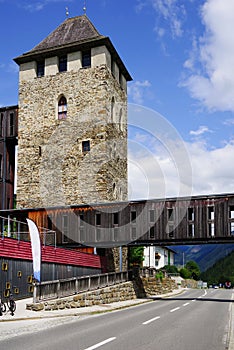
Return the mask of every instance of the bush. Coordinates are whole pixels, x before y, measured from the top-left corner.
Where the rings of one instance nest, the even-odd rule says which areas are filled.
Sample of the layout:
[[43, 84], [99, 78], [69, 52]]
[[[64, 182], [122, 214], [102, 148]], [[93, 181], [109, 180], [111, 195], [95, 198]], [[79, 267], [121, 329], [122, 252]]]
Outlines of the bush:
[[183, 268], [178, 272], [180, 272], [180, 276], [185, 279], [187, 279], [191, 278], [191, 273], [187, 268]]
[[160, 271], [156, 273], [155, 278], [158, 280], [162, 281], [164, 276], [162, 271]]

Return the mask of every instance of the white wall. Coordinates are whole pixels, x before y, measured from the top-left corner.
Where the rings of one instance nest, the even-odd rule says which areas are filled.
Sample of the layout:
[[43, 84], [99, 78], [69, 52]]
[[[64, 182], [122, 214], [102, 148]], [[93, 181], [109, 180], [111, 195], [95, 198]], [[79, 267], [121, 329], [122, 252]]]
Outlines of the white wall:
[[[170, 258], [170, 265], [174, 265], [174, 253], [166, 248], [165, 247], [155, 246], [151, 246], [149, 247], [145, 247], [144, 250], [144, 257], [143, 266], [146, 267], [153, 267], [157, 269], [163, 268], [166, 264], [167, 266], [169, 262], [169, 256]], [[155, 254], [157, 254], [161, 257], [159, 259], [155, 259]]]

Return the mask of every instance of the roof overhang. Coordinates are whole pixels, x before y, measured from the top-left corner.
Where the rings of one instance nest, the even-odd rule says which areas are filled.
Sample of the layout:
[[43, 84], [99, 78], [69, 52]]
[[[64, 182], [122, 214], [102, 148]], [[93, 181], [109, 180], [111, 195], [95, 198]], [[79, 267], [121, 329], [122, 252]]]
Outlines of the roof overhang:
[[99, 37], [92, 39], [71, 43], [64, 45], [59, 45], [52, 48], [48, 48], [43, 50], [33, 50], [23, 54], [13, 59], [18, 65], [32, 61], [35, 61], [55, 56], [58, 56], [66, 54], [77, 51], [82, 51], [90, 49], [94, 47], [102, 46], [103, 45], [107, 47], [114, 59], [118, 65], [122, 73], [125, 77], [127, 81], [131, 81], [132, 79], [124, 64], [113, 45], [109, 37], [101, 37], [101, 39], [99, 35]]

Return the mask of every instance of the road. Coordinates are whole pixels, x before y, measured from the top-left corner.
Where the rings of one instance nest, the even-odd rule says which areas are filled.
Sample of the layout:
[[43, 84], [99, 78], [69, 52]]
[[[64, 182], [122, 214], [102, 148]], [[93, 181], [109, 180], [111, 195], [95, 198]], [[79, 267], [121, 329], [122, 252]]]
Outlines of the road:
[[[0, 350], [7, 350], [82, 350], [92, 350], [97, 349], [106, 350], [169, 350], [225, 350], [227, 345], [229, 326], [230, 308], [233, 290], [208, 289], [210, 290], [189, 290], [182, 294], [172, 298], [164, 299], [156, 299], [152, 302], [132, 307], [122, 310], [103, 314], [77, 317], [70, 317], [46, 320], [22, 321], [26, 324], [19, 324], [19, 328], [12, 328], [12, 332], [8, 328], [8, 336], [1, 330], [0, 341]], [[8, 327], [13, 327], [13, 322], [8, 322]]]

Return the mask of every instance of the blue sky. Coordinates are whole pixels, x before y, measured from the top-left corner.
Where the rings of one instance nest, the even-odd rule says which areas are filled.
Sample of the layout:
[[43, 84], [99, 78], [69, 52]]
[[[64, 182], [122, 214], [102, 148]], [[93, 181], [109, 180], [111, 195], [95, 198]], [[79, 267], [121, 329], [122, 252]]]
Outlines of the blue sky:
[[[157, 122], [162, 127], [161, 136], [167, 128], [176, 136], [167, 141], [149, 128], [144, 129], [144, 123], [138, 128], [134, 127], [134, 120], [130, 117], [133, 126], [129, 128], [129, 169], [130, 197], [135, 198], [174, 196], [180, 194], [203, 194], [233, 192], [234, 186], [234, 52], [234, 0], [86, 0], [87, 15], [101, 34], [109, 36], [133, 78], [128, 87], [128, 101], [131, 106], [141, 106], [141, 115], [152, 120], [152, 129], [157, 130]], [[71, 17], [83, 14], [84, 0], [0, 0], [1, 12], [1, 30], [0, 81], [0, 106], [13, 105], [18, 103], [18, 68], [12, 59], [31, 49], [66, 19], [65, 10], [67, 5]], [[150, 115], [155, 113], [155, 119]]]

